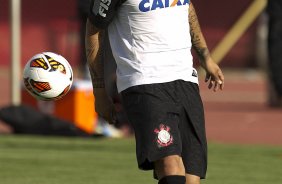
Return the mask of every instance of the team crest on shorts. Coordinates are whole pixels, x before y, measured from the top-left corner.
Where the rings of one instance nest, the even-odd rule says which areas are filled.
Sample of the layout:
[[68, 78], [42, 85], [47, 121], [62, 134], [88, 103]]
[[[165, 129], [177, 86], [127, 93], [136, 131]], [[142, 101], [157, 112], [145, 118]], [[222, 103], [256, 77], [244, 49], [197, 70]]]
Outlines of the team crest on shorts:
[[159, 125], [159, 130], [157, 127], [154, 131], [157, 135], [157, 142], [159, 147], [165, 147], [171, 145], [173, 142], [173, 137], [170, 132], [170, 127], [162, 124]]

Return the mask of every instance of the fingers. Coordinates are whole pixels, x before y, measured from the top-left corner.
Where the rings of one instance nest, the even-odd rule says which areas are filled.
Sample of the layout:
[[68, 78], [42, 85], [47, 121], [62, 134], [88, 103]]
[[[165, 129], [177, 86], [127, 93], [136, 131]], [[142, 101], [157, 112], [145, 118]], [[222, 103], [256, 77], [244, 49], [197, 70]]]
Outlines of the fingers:
[[210, 80], [211, 76], [209, 73], [206, 73], [205, 82], [208, 82]]
[[215, 92], [219, 90], [219, 89], [222, 90], [223, 90], [224, 86], [224, 77], [220, 69], [217, 74], [218, 75], [214, 75], [208, 74], [206, 75], [205, 82], [209, 82], [208, 87], [208, 89], [213, 89], [214, 92], [215, 90]]
[[109, 113], [106, 119], [107, 120], [109, 124], [115, 124], [117, 120], [116, 117], [116, 113], [114, 109], [113, 108], [111, 112], [110, 113], [110, 115]]
[[116, 117], [116, 113], [114, 107], [115, 106], [109, 106], [105, 108], [105, 107], [100, 106], [96, 106], [95, 110], [98, 115], [104, 119], [110, 124], [115, 124], [117, 120]]
[[224, 76], [222, 72], [223, 71], [219, 71], [219, 75], [218, 76], [221, 83], [220, 84], [220, 89], [223, 90], [224, 86]]
[[112, 112], [111, 114], [108, 122], [111, 124], [115, 124], [117, 120], [116, 113], [116, 112], [113, 107]]
[[220, 88], [222, 91], [223, 87], [223, 82], [219, 80], [210, 79], [208, 86], [208, 89], [213, 89], [214, 92], [215, 90], [215, 92], [219, 90]]
[[212, 89], [212, 87], [214, 91], [217, 91], [218, 89], [218, 85], [219, 87], [218, 82], [214, 79], [215, 78], [210, 75], [210, 74], [206, 74], [205, 82], [209, 82], [208, 85], [208, 89]]

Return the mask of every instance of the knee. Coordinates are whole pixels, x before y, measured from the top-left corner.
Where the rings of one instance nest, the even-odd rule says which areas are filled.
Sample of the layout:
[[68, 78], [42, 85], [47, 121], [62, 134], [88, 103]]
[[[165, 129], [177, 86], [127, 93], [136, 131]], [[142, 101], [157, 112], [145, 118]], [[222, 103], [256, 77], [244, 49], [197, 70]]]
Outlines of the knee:
[[200, 184], [200, 177], [195, 175], [190, 174], [186, 174], [186, 183], [189, 184]]
[[168, 156], [156, 161], [154, 165], [155, 165], [155, 171], [159, 179], [165, 176], [175, 175], [184, 176], [185, 174], [185, 170], [182, 159], [180, 156], [176, 155], [171, 155], [173, 156]]

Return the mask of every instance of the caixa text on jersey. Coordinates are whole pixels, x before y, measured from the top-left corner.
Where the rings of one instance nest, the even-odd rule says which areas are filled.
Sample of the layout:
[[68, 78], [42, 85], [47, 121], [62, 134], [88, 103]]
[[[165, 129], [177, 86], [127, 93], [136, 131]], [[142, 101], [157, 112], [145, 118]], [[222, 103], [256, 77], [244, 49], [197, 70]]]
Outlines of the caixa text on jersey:
[[167, 8], [177, 6], [188, 5], [190, 1], [190, 0], [158, 0], [141, 0], [141, 2], [139, 4], [139, 10], [143, 12], [146, 12], [158, 9]]

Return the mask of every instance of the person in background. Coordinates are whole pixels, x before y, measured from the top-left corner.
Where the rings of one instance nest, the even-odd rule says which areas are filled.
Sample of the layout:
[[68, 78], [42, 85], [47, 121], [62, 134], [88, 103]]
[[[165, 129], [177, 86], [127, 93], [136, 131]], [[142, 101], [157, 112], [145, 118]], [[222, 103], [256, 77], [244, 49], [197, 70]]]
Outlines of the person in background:
[[201, 178], [205, 178], [207, 166], [207, 144], [206, 140], [204, 110], [199, 91], [197, 71], [193, 67], [193, 60], [190, 48], [194, 48], [199, 58], [201, 65], [206, 72], [206, 80], [209, 89], [216, 91], [224, 88], [224, 76], [221, 70], [211, 57], [199, 24], [195, 10], [190, 0], [153, 1], [139, 0], [96, 0], [91, 2], [89, 18], [87, 22], [86, 37], [86, 50], [94, 91], [96, 112], [110, 122], [115, 122], [114, 110], [115, 105], [105, 89], [104, 70], [104, 65], [106, 61], [101, 59], [104, 48], [105, 34], [108, 34], [111, 48], [117, 66], [116, 73], [117, 88], [122, 97], [122, 103], [129, 121], [133, 125], [136, 142], [136, 153], [139, 168], [145, 170], [153, 170], [159, 184], [199, 184]]
[[269, 32], [268, 33], [268, 50], [269, 78], [270, 88], [269, 101], [269, 105], [272, 107], [278, 107], [282, 108], [282, 1], [280, 0], [268, 0], [267, 9], [267, 13], [269, 18], [268, 27]]
[[88, 17], [90, 2], [92, 0], [77, 0], [77, 10], [79, 22], [79, 26], [80, 32], [79, 31], [80, 45], [79, 56], [80, 62], [78, 63], [79, 65], [79, 69], [80, 77], [82, 77], [84, 79], [89, 79], [90, 77], [89, 70], [87, 65], [87, 61], [85, 51], [85, 38], [86, 26], [86, 22]]

